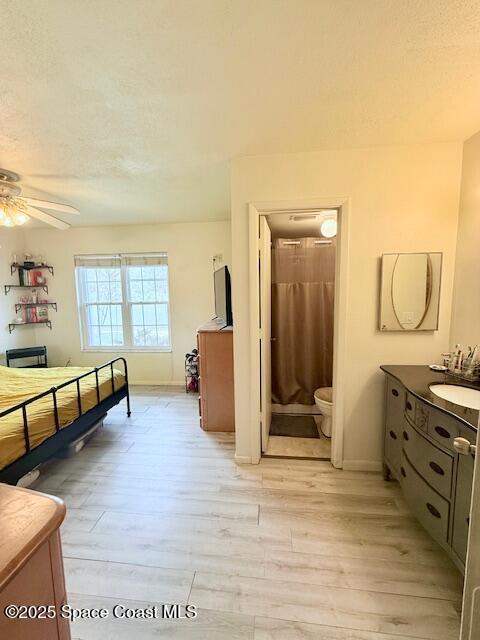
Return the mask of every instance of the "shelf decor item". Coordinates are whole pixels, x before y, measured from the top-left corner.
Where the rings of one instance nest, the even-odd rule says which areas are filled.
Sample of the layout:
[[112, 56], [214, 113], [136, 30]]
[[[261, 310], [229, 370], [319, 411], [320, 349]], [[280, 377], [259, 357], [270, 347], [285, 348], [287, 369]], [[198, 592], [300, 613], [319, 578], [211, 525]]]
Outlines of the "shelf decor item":
[[37, 320], [39, 322], [44, 322], [48, 321], [48, 307], [46, 306], [40, 306], [38, 307], [34, 307], [32, 308], [36, 310]]
[[34, 263], [32, 254], [31, 254], [27, 252], [27, 253], [24, 254], [24, 261], [23, 266], [28, 269], [34, 267], [35, 263]]

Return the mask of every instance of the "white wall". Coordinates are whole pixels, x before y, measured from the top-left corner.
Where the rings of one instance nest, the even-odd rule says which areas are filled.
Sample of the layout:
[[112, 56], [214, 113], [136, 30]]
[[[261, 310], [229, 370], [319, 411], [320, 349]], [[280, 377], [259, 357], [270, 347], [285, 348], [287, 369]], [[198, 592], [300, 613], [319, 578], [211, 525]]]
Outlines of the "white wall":
[[8, 328], [8, 324], [16, 317], [14, 306], [18, 292], [11, 290], [8, 295], [4, 295], [4, 289], [3, 285], [9, 283], [18, 284], [18, 274], [11, 275], [10, 270], [10, 264], [12, 261], [12, 254], [18, 254], [18, 259], [23, 260], [24, 242], [23, 230], [0, 227], [0, 337], [0, 364], [4, 364], [5, 349], [27, 346], [35, 346], [34, 331], [28, 327], [21, 327], [17, 328], [10, 334]]
[[[378, 368], [381, 363], [424, 364], [437, 361], [449, 342], [450, 321], [461, 165], [462, 144], [451, 143], [397, 147], [381, 147], [364, 149], [237, 158], [232, 164], [232, 243], [235, 367], [237, 454], [238, 458], [248, 458], [251, 454], [249, 419], [249, 296], [248, 273], [248, 202], [275, 201], [346, 196], [350, 198], [348, 309], [346, 344], [349, 366], [343, 389], [345, 396], [345, 466], [371, 466], [379, 463], [382, 455], [381, 428], [383, 405], [383, 376]], [[383, 252], [442, 251], [444, 256], [439, 328], [437, 332], [399, 333], [380, 333], [377, 328], [379, 284], [379, 258]]]
[[219, 222], [86, 227], [74, 228], [61, 232], [54, 229], [38, 228], [26, 229], [25, 244], [28, 251], [42, 256], [55, 267], [55, 276], [49, 278], [49, 299], [58, 302], [58, 313], [51, 311], [53, 331], [42, 327], [35, 330], [37, 343], [48, 345], [51, 366], [62, 366], [70, 359], [75, 365], [95, 365], [112, 358], [116, 353], [81, 352], [74, 273], [74, 255], [116, 252], [144, 252], [167, 251], [169, 260], [172, 345], [172, 353], [127, 353], [131, 382], [139, 384], [182, 382], [184, 378], [184, 354], [196, 346], [196, 328], [214, 315], [213, 270], [212, 259], [215, 254], [223, 254], [225, 262], [230, 263], [230, 222]]
[[460, 343], [463, 347], [480, 343], [480, 131], [465, 142], [463, 153], [462, 176], [458, 230], [452, 315], [451, 337], [450, 346]]

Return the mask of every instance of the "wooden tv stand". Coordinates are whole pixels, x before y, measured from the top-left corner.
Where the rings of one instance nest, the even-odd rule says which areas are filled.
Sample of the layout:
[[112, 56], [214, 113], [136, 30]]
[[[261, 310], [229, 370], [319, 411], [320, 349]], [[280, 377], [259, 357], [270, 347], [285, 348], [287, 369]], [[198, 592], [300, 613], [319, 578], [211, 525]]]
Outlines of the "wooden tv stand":
[[223, 321], [213, 320], [197, 328], [197, 340], [199, 355], [199, 371], [200, 375], [199, 396], [200, 425], [204, 430], [209, 431], [231, 432], [235, 431], [234, 403], [233, 342], [233, 327], [224, 325]]

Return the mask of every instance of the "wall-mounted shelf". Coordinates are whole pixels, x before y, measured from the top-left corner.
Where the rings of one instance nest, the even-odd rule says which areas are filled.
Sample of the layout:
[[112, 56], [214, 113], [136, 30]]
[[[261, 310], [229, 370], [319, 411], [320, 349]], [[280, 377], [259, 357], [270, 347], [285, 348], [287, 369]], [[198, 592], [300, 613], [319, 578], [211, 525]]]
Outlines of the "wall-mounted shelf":
[[53, 266], [49, 265], [41, 265], [25, 266], [24, 264], [14, 263], [12, 264], [11, 265], [11, 274], [15, 273], [18, 269], [22, 269], [27, 271], [32, 270], [39, 270], [46, 269], [51, 273], [49, 274], [54, 275], [54, 270]]
[[48, 285], [43, 284], [41, 285], [19, 285], [5, 284], [4, 287], [5, 295], [7, 295], [9, 291], [13, 288], [32, 289], [41, 289], [46, 293], [48, 294]]
[[42, 307], [48, 306], [52, 307], [56, 312], [57, 310], [57, 303], [55, 302], [39, 302], [37, 303], [16, 303], [15, 306], [15, 312], [18, 313], [18, 312], [21, 308], [25, 308]]
[[[42, 325], [47, 326], [51, 331], [52, 327], [52, 323], [48, 316], [48, 307], [52, 308], [57, 312], [57, 303], [48, 301], [42, 302], [38, 300], [38, 297], [33, 294], [20, 297], [21, 302], [17, 300], [14, 306], [16, 315], [21, 311], [23, 312], [14, 320], [24, 320], [24, 322], [13, 322], [9, 323], [9, 333], [12, 333], [17, 326], [30, 325]], [[12, 289], [24, 290], [28, 291], [41, 290], [47, 294], [49, 289], [44, 277], [42, 277], [35, 271], [46, 270], [53, 276], [55, 272], [53, 266], [45, 264], [23, 264], [16, 262], [10, 263], [10, 270], [12, 275], [17, 271], [19, 282], [18, 284], [4, 284], [4, 292], [6, 296]], [[40, 319], [36, 309], [45, 307], [40, 313]], [[33, 280], [37, 281], [42, 279], [42, 282], [37, 282], [33, 285]]]
[[52, 324], [50, 320], [46, 320], [44, 321], [25, 322], [19, 323], [11, 323], [7, 326], [9, 326], [9, 333], [12, 333], [15, 328], [19, 326], [32, 325], [40, 325], [47, 326], [51, 331], [52, 327]]

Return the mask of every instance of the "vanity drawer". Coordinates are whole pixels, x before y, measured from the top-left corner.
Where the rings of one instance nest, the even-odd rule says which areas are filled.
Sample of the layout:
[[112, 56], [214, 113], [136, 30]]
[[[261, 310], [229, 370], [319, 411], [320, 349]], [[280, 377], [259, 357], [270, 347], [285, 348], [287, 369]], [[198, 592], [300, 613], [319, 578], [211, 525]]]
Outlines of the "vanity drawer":
[[398, 476], [400, 468], [400, 463], [402, 443], [402, 429], [404, 418], [405, 401], [406, 393], [404, 387], [393, 378], [387, 375], [386, 384], [386, 405], [385, 428], [385, 440], [384, 455], [390, 469]]
[[411, 393], [407, 392], [406, 396], [405, 413], [411, 422], [413, 424], [419, 429], [426, 432], [427, 429], [429, 413], [427, 405], [415, 398]]
[[416, 401], [414, 396], [408, 392], [406, 393], [405, 412], [414, 423], [415, 415], [415, 409]]
[[394, 379], [387, 375], [386, 396], [386, 421], [387, 431], [393, 428], [400, 435], [404, 417], [406, 392], [403, 386]]
[[453, 472], [453, 457], [439, 449], [419, 433], [405, 420], [402, 435], [403, 447], [408, 459], [419, 474], [437, 491], [445, 498], [450, 499], [451, 495]]
[[414, 419], [414, 423], [417, 428], [427, 433], [428, 428], [429, 414], [429, 406], [418, 400], [415, 403]]
[[449, 503], [430, 487], [414, 469], [403, 451], [401, 462], [401, 469], [400, 480], [405, 499], [415, 516], [434, 539], [443, 544], [447, 543], [448, 532], [449, 510]]
[[398, 477], [400, 468], [402, 445], [402, 433], [392, 427], [389, 427], [387, 422], [387, 427], [385, 435], [385, 446], [384, 457], [389, 466], [396, 474]]
[[453, 440], [460, 435], [460, 431], [461, 423], [452, 416], [451, 416], [435, 409], [431, 408], [428, 423], [428, 434], [443, 447], [453, 452]]

